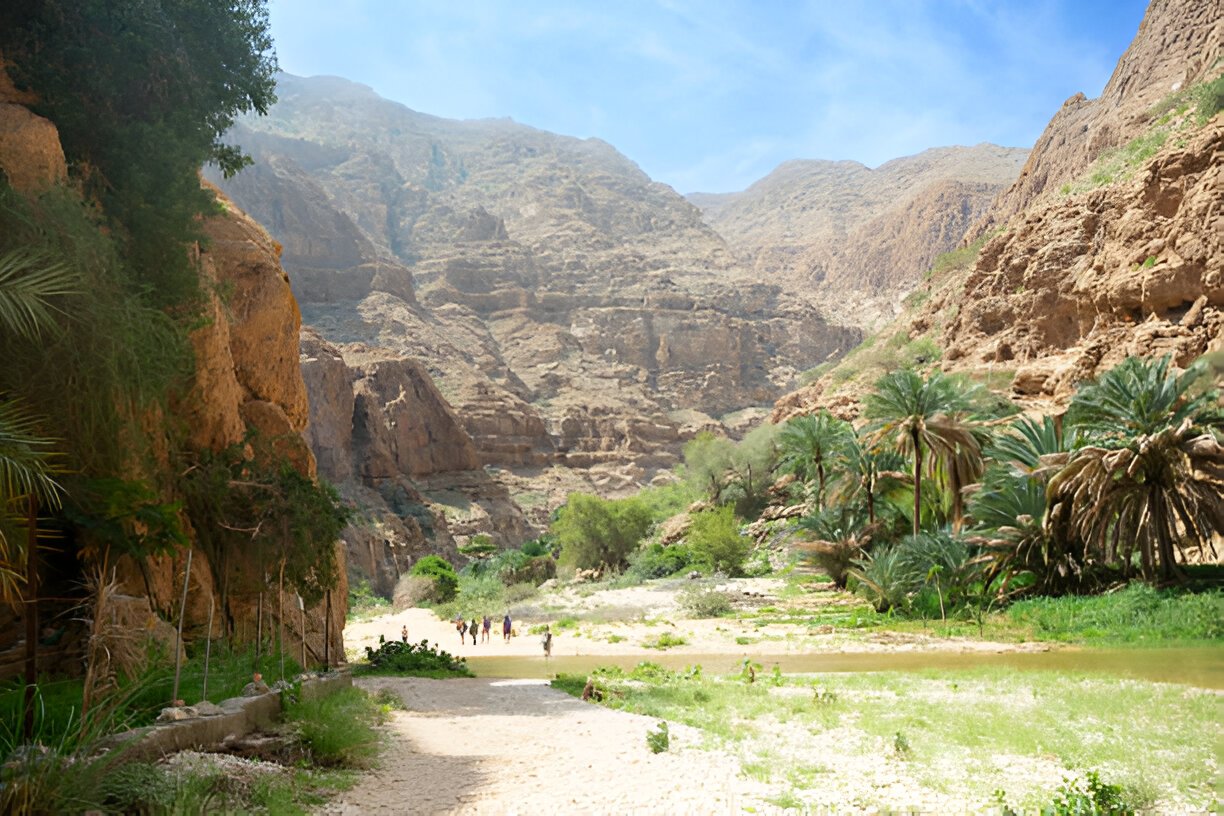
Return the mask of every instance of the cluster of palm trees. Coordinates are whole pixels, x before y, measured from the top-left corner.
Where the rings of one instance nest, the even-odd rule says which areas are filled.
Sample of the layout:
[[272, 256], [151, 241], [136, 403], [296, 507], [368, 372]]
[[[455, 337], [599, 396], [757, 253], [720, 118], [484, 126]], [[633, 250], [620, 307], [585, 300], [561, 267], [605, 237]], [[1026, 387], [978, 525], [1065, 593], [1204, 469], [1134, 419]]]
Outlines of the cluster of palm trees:
[[811, 512], [802, 522], [819, 541], [810, 546], [836, 582], [852, 581], [880, 609], [902, 607], [920, 594], [937, 600], [942, 613], [946, 602], [1025, 591], [1047, 593], [1088, 590], [1104, 581], [1135, 576], [1158, 583], [1178, 580], [1191, 551], [1199, 558], [1215, 554], [1214, 543], [1224, 531], [1224, 414], [1205, 359], [1179, 372], [1167, 358], [1130, 358], [1079, 388], [1062, 417], [1010, 415], [967, 379], [935, 371], [925, 376], [913, 370], [897, 370], [882, 377], [864, 401], [863, 422], [857, 427], [822, 411], [789, 420], [777, 435], [780, 468], [792, 472], [805, 487]]

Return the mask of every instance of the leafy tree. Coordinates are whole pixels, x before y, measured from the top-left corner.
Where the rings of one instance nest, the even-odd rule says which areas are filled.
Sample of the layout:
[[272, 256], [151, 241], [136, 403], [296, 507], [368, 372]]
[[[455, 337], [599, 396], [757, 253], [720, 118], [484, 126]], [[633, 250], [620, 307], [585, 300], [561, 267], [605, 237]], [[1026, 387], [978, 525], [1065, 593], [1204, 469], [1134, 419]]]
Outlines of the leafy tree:
[[215, 162], [228, 176], [249, 161], [235, 148], [220, 141], [238, 114], [253, 110], [264, 114], [274, 101], [275, 62], [264, 0], [32, 0], [5, 4], [0, 12], [0, 45], [16, 82], [37, 92], [36, 111], [56, 123], [67, 156], [92, 195], [101, 201], [117, 232], [126, 237], [127, 253], [159, 304], [177, 304], [195, 291], [196, 280], [184, 244], [198, 237], [196, 217], [211, 206], [211, 195], [200, 188], [197, 173], [205, 162]]
[[874, 392], [867, 396], [865, 415], [874, 422], [876, 440], [890, 441], [898, 452], [912, 457], [914, 494], [913, 517], [913, 536], [919, 534], [922, 503], [922, 478], [924, 470], [952, 494], [952, 512], [954, 524], [959, 524], [961, 502], [960, 489], [976, 481], [982, 472], [983, 464], [980, 442], [973, 432], [971, 414], [977, 388], [958, 378], [934, 371], [926, 378], [911, 370], [905, 369], [889, 373], [877, 381]]
[[804, 482], [817, 481], [816, 505], [818, 510], [824, 509], [827, 469], [840, 461], [854, 434], [850, 424], [833, 416], [825, 409], [816, 413], [792, 418], [785, 423], [777, 436], [777, 445], [780, 451], [779, 468], [785, 472], [793, 473]]
[[694, 562], [707, 570], [724, 573], [733, 577], [743, 575], [743, 565], [749, 551], [749, 541], [739, 533], [739, 526], [732, 507], [725, 506], [694, 514], [686, 538], [686, 543], [693, 556]]
[[1156, 359], [1130, 357], [1092, 382], [1082, 385], [1071, 402], [1067, 418], [1083, 436], [1084, 444], [1072, 451], [1046, 458], [1055, 471], [1049, 480], [1047, 530], [1058, 536], [1078, 535], [1095, 549], [1107, 563], [1120, 563], [1124, 571], [1130, 568], [1132, 556], [1138, 554], [1144, 578], [1168, 580], [1177, 575], [1177, 553], [1188, 545], [1211, 549], [1213, 535], [1224, 534], [1224, 449], [1217, 435], [1223, 425], [1215, 391], [1192, 392], [1192, 388], [1203, 374], [1204, 365], [1196, 363], [1180, 375], [1171, 369], [1168, 356]]
[[444, 603], [453, 599], [458, 594], [459, 579], [452, 565], [440, 556], [431, 554], [423, 557], [415, 562], [411, 569], [410, 574], [429, 578], [433, 581], [435, 600]]
[[767, 491], [772, 484], [778, 460], [777, 436], [781, 427], [767, 423], [752, 430], [733, 448], [727, 478], [728, 491], [724, 497], [734, 503], [735, 513], [743, 518], [757, 518], [767, 501]]
[[718, 437], [708, 431], [704, 431], [684, 445], [683, 452], [686, 477], [693, 486], [713, 502], [720, 502], [732, 464], [736, 444], [725, 437]]
[[629, 556], [645, 536], [653, 521], [648, 508], [637, 499], [606, 500], [589, 494], [571, 494], [559, 512], [552, 529], [562, 547], [561, 561], [581, 569], [606, 568], [620, 569], [627, 564]]

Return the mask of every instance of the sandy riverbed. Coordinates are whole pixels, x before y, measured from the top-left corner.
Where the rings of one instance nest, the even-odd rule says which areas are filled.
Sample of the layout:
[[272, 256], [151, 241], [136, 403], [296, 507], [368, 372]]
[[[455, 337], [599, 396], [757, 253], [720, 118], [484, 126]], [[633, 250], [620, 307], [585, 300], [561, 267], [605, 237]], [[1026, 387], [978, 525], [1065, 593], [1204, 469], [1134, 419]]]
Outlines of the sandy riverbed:
[[700, 732], [683, 726], [671, 726], [671, 749], [654, 755], [646, 748], [646, 733], [656, 725], [656, 720], [585, 703], [536, 681], [472, 679], [438, 681], [416, 678], [367, 678], [357, 683], [368, 690], [393, 689], [409, 709], [393, 713], [389, 727], [389, 744], [377, 770], [362, 776], [357, 786], [326, 807], [323, 813], [341, 816], [364, 814], [496, 814], [500, 816], [570, 814], [739, 814], [750, 808], [762, 814], [776, 810], [760, 800], [771, 793], [770, 787], [739, 776], [739, 762], [723, 751], [699, 750]]

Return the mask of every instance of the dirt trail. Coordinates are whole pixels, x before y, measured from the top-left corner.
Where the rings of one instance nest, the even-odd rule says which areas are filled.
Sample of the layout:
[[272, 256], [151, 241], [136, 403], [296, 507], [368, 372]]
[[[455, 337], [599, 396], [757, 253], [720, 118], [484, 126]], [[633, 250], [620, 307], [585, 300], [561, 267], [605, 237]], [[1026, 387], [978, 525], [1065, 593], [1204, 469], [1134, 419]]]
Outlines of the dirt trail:
[[409, 709], [394, 713], [389, 726], [391, 740], [378, 769], [363, 776], [355, 787], [327, 807], [324, 814], [483, 814], [544, 816], [553, 814], [734, 814], [748, 806], [760, 813], [774, 810], [760, 801], [770, 790], [738, 775], [738, 761], [725, 753], [697, 749], [700, 732], [678, 725], [671, 728], [671, 751], [655, 755], [648, 751], [645, 734], [657, 724], [655, 720], [581, 702], [538, 681], [480, 679], [434, 680], [415, 678], [369, 678], [357, 683], [368, 690], [394, 689]]

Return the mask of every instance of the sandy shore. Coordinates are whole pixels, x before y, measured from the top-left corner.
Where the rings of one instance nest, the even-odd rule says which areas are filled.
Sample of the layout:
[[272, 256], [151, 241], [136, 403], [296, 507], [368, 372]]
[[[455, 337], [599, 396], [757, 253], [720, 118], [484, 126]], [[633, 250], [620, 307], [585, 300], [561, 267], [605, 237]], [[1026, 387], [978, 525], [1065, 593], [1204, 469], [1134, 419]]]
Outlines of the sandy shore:
[[361, 777], [357, 786], [326, 807], [322, 813], [346, 816], [362, 814], [483, 814], [544, 816], [554, 814], [701, 814], [772, 813], [777, 809], [761, 801], [772, 793], [770, 787], [740, 776], [738, 761], [722, 751], [699, 750], [700, 731], [673, 724], [670, 751], [654, 755], [647, 749], [646, 733], [657, 725], [656, 720], [583, 703], [538, 681], [473, 679], [439, 681], [416, 678], [367, 678], [357, 683], [368, 690], [391, 688], [405, 701], [408, 711], [395, 712], [389, 725], [389, 744], [378, 769]]

